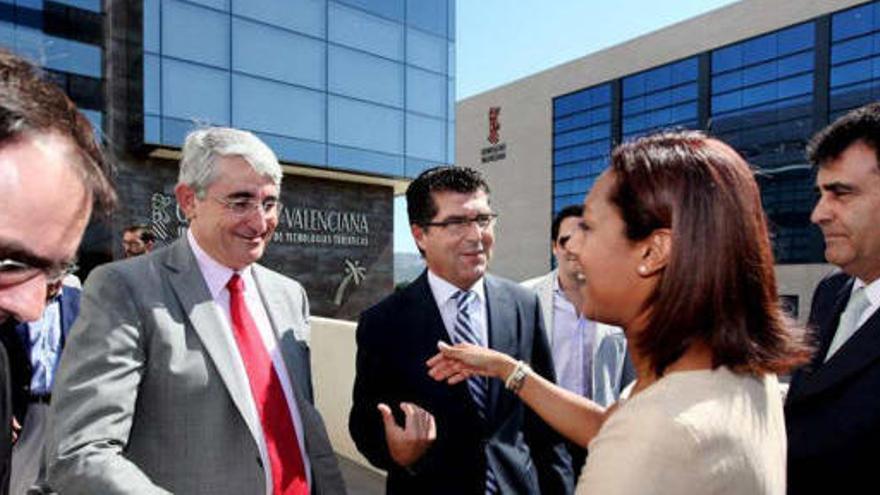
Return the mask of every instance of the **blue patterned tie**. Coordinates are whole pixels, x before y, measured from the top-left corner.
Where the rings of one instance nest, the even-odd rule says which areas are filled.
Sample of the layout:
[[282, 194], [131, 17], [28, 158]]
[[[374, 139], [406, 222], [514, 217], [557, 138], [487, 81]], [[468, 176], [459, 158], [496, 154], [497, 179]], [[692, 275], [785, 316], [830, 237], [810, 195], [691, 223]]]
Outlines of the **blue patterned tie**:
[[[452, 296], [457, 305], [457, 311], [452, 338], [454, 343], [464, 342], [479, 346], [483, 345], [480, 334], [477, 330], [480, 321], [474, 318], [470, 310], [472, 304], [476, 298], [476, 293], [472, 291], [458, 291]], [[467, 379], [467, 383], [469, 391], [477, 408], [478, 413], [484, 421], [487, 417], [488, 393], [487, 381], [485, 377], [475, 375]], [[498, 493], [499, 489], [496, 477], [491, 467], [487, 462], [486, 481], [486, 494], [491, 495]]]

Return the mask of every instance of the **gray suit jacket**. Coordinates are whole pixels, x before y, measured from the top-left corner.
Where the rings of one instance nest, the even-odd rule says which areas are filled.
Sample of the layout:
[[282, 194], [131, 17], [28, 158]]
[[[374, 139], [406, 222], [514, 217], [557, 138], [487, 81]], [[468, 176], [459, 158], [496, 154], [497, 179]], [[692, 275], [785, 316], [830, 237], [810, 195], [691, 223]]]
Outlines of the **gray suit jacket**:
[[[48, 447], [50, 485], [63, 494], [148, 494], [167, 493], [223, 495], [266, 494], [265, 480], [256, 438], [260, 423], [247, 406], [249, 390], [246, 377], [240, 377], [233, 366], [235, 356], [221, 335], [230, 327], [214, 303], [188, 242], [183, 238], [169, 246], [144, 256], [102, 266], [91, 273], [83, 293], [80, 315], [68, 339], [54, 387]], [[297, 282], [255, 264], [252, 272], [277, 336], [303, 423], [306, 448], [312, 468], [312, 493], [345, 494], [343, 481], [323, 423], [313, 404], [308, 345], [308, 304], [304, 290]]]
[[[592, 356], [591, 389], [593, 393], [591, 399], [604, 406], [609, 406], [617, 401], [623, 389], [635, 379], [635, 372], [627, 353], [627, 341], [622, 329], [619, 327], [596, 322], [595, 327], [595, 337]], [[559, 271], [555, 270], [543, 276], [525, 281], [520, 284], [534, 290], [538, 295], [551, 349], [554, 337], [554, 281]]]

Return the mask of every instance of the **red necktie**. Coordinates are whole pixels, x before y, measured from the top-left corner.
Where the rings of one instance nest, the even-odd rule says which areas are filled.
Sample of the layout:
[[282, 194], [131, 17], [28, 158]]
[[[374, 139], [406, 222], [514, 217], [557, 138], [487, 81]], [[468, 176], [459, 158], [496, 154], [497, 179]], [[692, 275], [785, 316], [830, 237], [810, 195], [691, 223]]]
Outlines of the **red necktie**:
[[244, 282], [238, 274], [233, 274], [227, 285], [230, 295], [230, 309], [233, 331], [249, 380], [251, 390], [260, 418], [271, 465], [273, 484], [273, 495], [309, 495], [309, 490], [303, 461], [293, 423], [280, 381], [256, 325], [247, 308], [244, 296]]

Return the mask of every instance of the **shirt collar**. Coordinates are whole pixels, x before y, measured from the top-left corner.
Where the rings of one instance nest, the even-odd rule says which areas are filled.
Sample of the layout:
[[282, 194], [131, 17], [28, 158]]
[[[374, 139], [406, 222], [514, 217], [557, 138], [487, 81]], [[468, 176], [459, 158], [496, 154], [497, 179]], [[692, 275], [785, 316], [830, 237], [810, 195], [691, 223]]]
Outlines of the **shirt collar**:
[[[229, 280], [235, 271], [217, 261], [209, 255], [200, 247], [191, 230], [187, 228], [187, 237], [200, 270], [211, 294], [213, 299], [217, 299], [218, 295], [226, 286]], [[239, 272], [242, 276], [247, 279], [252, 267], [248, 266]]]
[[[428, 282], [435, 299], [439, 305], [443, 305], [455, 295], [461, 289], [435, 274], [432, 270], [428, 269]], [[474, 291], [478, 299], [481, 303], [485, 303], [485, 290], [483, 282], [484, 277], [480, 277], [469, 290]]]
[[871, 306], [875, 306], [880, 305], [880, 278], [877, 279], [866, 285], [861, 279], [855, 278], [853, 286], [853, 292], [860, 288], [865, 288], [865, 293]]

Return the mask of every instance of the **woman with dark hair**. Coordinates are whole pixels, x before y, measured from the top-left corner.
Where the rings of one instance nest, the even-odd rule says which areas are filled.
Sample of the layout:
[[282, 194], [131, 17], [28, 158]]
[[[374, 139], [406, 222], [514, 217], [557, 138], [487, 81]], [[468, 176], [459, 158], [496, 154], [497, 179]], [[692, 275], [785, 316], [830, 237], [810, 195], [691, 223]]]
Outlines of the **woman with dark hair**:
[[430, 376], [456, 384], [475, 373], [500, 379], [551, 426], [576, 443], [590, 449], [578, 486], [578, 493], [613, 494], [678, 494], [682, 493], [743, 494], [785, 494], [786, 442], [781, 395], [776, 376], [808, 360], [809, 349], [781, 311], [777, 298], [772, 255], [759, 190], [748, 165], [732, 148], [699, 132], [660, 133], [620, 145], [613, 151], [610, 169], [603, 173], [587, 196], [579, 230], [566, 246], [576, 258], [584, 278], [582, 311], [587, 318], [623, 327], [631, 343], [637, 378], [620, 401], [607, 410], [532, 373], [525, 361], [529, 356], [508, 356], [482, 347], [440, 344], [441, 352], [428, 362]]

